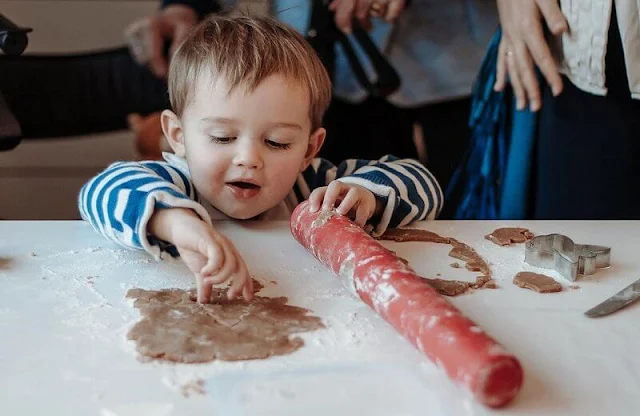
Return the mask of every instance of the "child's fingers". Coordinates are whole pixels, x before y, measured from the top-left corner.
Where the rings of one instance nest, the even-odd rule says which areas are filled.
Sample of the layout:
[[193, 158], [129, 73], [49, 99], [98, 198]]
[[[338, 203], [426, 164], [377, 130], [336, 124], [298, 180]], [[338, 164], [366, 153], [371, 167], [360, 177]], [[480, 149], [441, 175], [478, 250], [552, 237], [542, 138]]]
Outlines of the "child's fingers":
[[337, 181], [332, 181], [328, 186], [326, 192], [324, 196], [324, 201], [322, 207], [323, 210], [332, 210], [335, 206], [336, 202], [343, 192], [344, 190], [344, 186], [341, 182]]
[[320, 208], [322, 204], [323, 199], [325, 195], [327, 187], [322, 187], [314, 190], [309, 197], [310, 207], [310, 212], [317, 212]]
[[210, 284], [205, 284], [203, 276], [199, 273], [196, 272], [197, 302], [202, 303], [206, 303], [210, 300], [212, 292], [212, 288]]
[[363, 228], [371, 216], [372, 212], [371, 208], [366, 205], [368, 204], [360, 203], [356, 211], [355, 221], [354, 222], [359, 226]]
[[[243, 290], [243, 289], [251, 279], [248, 270], [244, 261], [236, 249], [234, 247], [234, 251], [237, 257], [236, 260], [237, 267], [234, 273], [232, 284], [227, 293], [228, 299], [233, 299], [239, 295]], [[250, 298], [245, 298], [246, 300], [250, 300]]]
[[230, 242], [223, 236], [219, 236], [221, 250], [224, 252], [224, 262], [221, 268], [213, 274], [205, 277], [205, 281], [211, 284], [218, 284], [223, 283], [229, 279], [236, 268], [236, 261], [235, 256], [233, 252], [229, 246]]
[[246, 282], [248, 273], [246, 266], [243, 259], [240, 255], [235, 246], [232, 245], [229, 247], [232, 252], [235, 258], [235, 264], [236, 266], [231, 275], [231, 280], [229, 288], [227, 292], [227, 296], [229, 300], [236, 298], [241, 291]]
[[246, 301], [249, 301], [253, 299], [253, 293], [254, 295], [253, 288], [253, 282], [251, 278], [251, 276], [249, 276], [249, 278], [243, 289], [243, 296]]
[[336, 211], [341, 215], [347, 215], [351, 210], [359, 201], [359, 194], [356, 188], [352, 188], [348, 190], [346, 195], [341, 202]]
[[209, 241], [202, 241], [198, 246], [198, 251], [207, 258], [207, 262], [199, 272], [204, 276], [215, 274], [222, 266], [225, 261], [225, 253], [217, 242], [213, 238]]

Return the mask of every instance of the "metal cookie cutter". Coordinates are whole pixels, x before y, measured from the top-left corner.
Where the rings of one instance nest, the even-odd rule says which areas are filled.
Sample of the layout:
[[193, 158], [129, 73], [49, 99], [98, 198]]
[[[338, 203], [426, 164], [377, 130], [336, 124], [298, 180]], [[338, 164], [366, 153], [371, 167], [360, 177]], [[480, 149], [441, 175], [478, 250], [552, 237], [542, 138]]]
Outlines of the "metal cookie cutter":
[[577, 244], [572, 241], [569, 237], [559, 234], [548, 234], [534, 237], [525, 244], [525, 262], [533, 266], [543, 268], [555, 270], [563, 277], [571, 281], [576, 281], [578, 274], [583, 275], [589, 275], [594, 274], [597, 268], [605, 268], [610, 266], [610, 248], [602, 246]]

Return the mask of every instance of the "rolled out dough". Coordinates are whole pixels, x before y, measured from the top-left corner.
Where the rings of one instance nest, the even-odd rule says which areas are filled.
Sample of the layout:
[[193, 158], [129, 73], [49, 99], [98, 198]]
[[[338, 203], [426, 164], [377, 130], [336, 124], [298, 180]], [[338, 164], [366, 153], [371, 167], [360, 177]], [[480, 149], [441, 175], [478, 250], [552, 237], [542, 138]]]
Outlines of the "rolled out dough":
[[513, 282], [517, 286], [535, 291], [539, 293], [550, 293], [562, 291], [562, 286], [552, 278], [548, 276], [531, 272], [520, 272], [514, 277]]
[[[388, 229], [379, 239], [400, 242], [414, 241], [421, 242], [428, 242], [444, 244], [448, 244], [453, 247], [448, 254], [449, 256], [465, 262], [465, 268], [468, 270], [481, 273], [481, 276], [477, 277], [475, 282], [468, 282], [455, 280], [437, 279], [426, 279], [429, 284], [440, 293], [447, 296], [456, 296], [465, 293], [470, 289], [489, 288], [497, 288], [495, 281], [492, 280], [489, 266], [473, 248], [451, 237], [444, 237], [430, 231], [420, 229], [402, 228]], [[459, 264], [453, 262], [452, 267], [459, 268]]]
[[520, 243], [525, 242], [533, 238], [535, 236], [529, 230], [525, 228], [511, 227], [506, 227], [504, 228], [499, 228], [495, 230], [490, 234], [485, 236], [485, 240], [486, 239], [493, 242], [498, 245], [503, 246], [508, 246], [514, 243]]
[[[226, 289], [215, 289], [209, 304], [200, 304], [195, 301], [195, 290], [166, 289], [155, 291], [135, 288], [128, 291], [127, 297], [135, 300], [133, 305], [141, 311], [142, 319], [128, 332], [128, 338], [136, 342], [138, 352], [145, 357], [177, 362], [192, 363], [208, 362], [216, 359], [230, 361], [266, 358], [270, 356], [288, 354], [302, 347], [304, 343], [300, 337], [289, 337], [293, 334], [325, 328], [320, 318], [309, 315], [307, 309], [289, 305], [285, 297], [270, 298], [257, 296], [249, 303], [241, 299], [226, 300]], [[254, 280], [254, 291], [260, 290], [261, 285]]]

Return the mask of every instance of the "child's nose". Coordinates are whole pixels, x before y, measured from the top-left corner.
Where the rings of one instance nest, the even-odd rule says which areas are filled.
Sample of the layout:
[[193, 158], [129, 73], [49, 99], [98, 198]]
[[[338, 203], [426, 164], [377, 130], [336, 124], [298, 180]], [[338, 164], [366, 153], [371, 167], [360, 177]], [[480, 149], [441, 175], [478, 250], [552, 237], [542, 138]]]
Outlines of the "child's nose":
[[263, 164], [262, 157], [258, 148], [258, 146], [252, 145], [239, 146], [239, 148], [234, 159], [234, 163], [239, 166], [252, 169], [261, 168]]

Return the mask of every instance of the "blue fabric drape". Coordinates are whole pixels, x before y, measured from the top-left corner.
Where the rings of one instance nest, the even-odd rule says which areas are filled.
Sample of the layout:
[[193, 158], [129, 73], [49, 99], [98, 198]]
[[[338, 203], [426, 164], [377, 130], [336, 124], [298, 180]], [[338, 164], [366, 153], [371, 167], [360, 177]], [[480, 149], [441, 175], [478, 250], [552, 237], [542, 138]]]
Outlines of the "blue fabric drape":
[[472, 131], [470, 146], [461, 164], [456, 171], [447, 190], [447, 198], [459, 201], [454, 217], [458, 219], [523, 219], [528, 216], [531, 170], [537, 121], [537, 114], [527, 110], [516, 111], [512, 92], [509, 87], [500, 93], [493, 90], [496, 79], [496, 65], [501, 34], [500, 28], [490, 42], [472, 91], [472, 101], [469, 125]]

